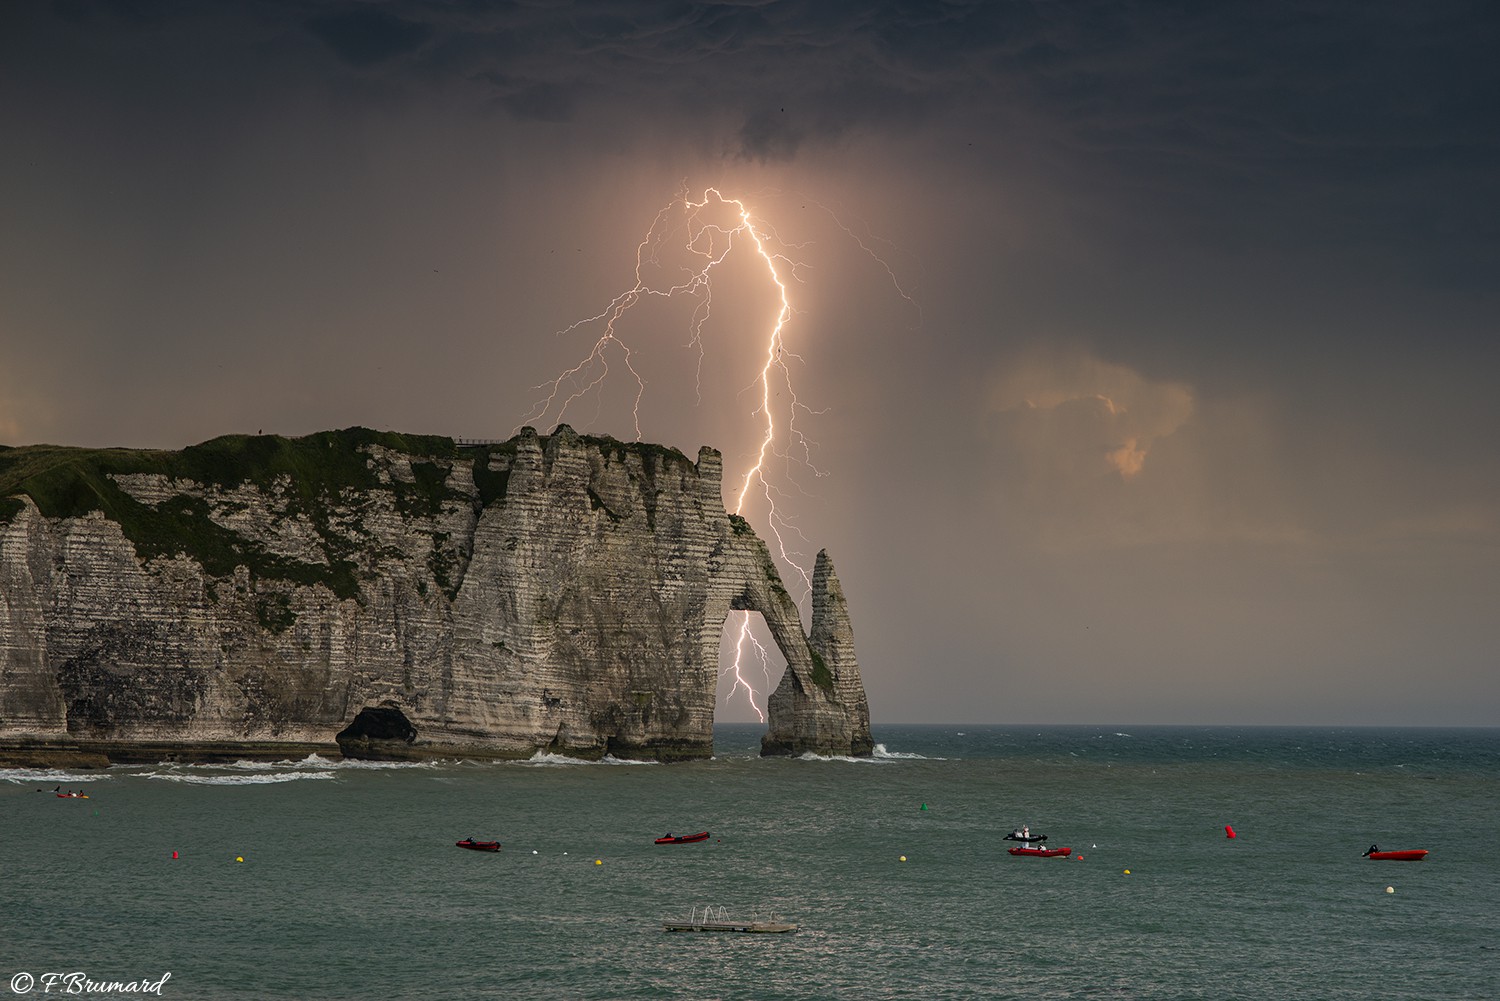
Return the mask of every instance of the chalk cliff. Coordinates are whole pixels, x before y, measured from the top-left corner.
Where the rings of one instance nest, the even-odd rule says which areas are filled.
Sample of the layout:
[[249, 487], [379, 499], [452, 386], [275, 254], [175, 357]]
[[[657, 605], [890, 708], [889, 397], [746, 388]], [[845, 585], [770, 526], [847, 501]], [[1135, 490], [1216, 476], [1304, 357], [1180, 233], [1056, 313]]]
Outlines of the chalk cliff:
[[788, 665], [772, 697], [762, 754], [870, 753], [869, 715], [842, 590], [826, 553], [817, 560], [809, 635], [761, 539], [722, 504], [720, 453], [705, 446], [695, 463], [673, 449], [578, 435], [565, 425], [545, 437], [528, 428], [507, 442], [480, 446], [356, 429], [297, 438], [230, 436], [175, 452], [0, 447], [0, 763], [62, 763], [327, 753], [372, 757], [528, 757], [537, 751], [675, 760], [710, 755], [720, 637], [730, 610], [761, 613]]

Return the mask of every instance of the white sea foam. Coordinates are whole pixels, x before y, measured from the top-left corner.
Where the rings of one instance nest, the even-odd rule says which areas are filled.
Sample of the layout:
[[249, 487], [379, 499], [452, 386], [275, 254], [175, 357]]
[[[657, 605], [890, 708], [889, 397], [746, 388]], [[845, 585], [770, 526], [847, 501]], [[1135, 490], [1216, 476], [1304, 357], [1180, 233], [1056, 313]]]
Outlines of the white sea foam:
[[289, 767], [299, 769], [343, 769], [366, 770], [401, 769], [429, 769], [438, 767], [443, 763], [435, 760], [411, 761], [386, 761], [344, 758], [329, 759], [313, 753], [298, 761], [285, 761], [274, 763], [279, 767]]
[[885, 764], [890, 763], [890, 759], [886, 757], [859, 757], [844, 755], [822, 755], [811, 752], [805, 752], [794, 760], [825, 762], [842, 762], [858, 764]]
[[589, 765], [657, 765], [657, 761], [620, 759], [609, 754], [598, 760], [581, 759], [559, 754], [538, 751], [529, 759], [510, 763], [528, 766], [553, 767], [562, 766]]
[[876, 743], [870, 755], [857, 757], [846, 755], [822, 755], [811, 752], [804, 752], [797, 760], [828, 762], [843, 762], [859, 764], [887, 764], [902, 760], [948, 760], [910, 752], [894, 752], [887, 750], [884, 744]]
[[170, 767], [267, 772], [279, 767], [290, 767], [294, 762], [288, 761], [277, 762], [242, 759], [226, 763], [184, 763], [164, 761], [160, 763], [161, 766]]
[[286, 759], [271, 761], [242, 759], [231, 762], [197, 763], [161, 762], [160, 767], [222, 771], [238, 771], [258, 773], [292, 770], [327, 770], [350, 769], [363, 770], [421, 768], [436, 768], [442, 763], [435, 761], [372, 761], [357, 759], [329, 759], [314, 753], [300, 760]]
[[328, 771], [297, 771], [230, 775], [215, 775], [186, 772], [149, 772], [144, 774], [144, 778], [178, 782], [189, 784], [232, 786], [270, 784], [304, 780], [329, 780], [337, 777], [335, 773]]
[[49, 783], [53, 786], [60, 784], [90, 783], [109, 779], [111, 777], [103, 772], [93, 773], [70, 772], [57, 769], [15, 768], [13, 769], [0, 769], [0, 780], [18, 784], [41, 783]]
[[912, 752], [888, 751], [884, 744], [876, 743], [871, 754], [876, 758], [926, 760], [948, 760], [940, 757], [932, 757]]

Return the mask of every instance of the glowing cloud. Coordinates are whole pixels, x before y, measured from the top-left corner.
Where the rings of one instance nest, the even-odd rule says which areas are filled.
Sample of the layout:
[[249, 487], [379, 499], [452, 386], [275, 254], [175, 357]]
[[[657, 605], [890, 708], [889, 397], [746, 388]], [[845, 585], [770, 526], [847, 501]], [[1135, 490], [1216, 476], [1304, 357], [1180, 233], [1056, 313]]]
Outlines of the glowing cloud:
[[1127, 481], [1143, 474], [1153, 445], [1178, 430], [1192, 418], [1195, 404], [1192, 389], [1180, 383], [1150, 380], [1129, 367], [1101, 360], [1083, 349], [1040, 349], [1007, 364], [991, 383], [990, 408], [1001, 417], [1015, 446], [1024, 453], [1030, 466], [1067, 479], [1086, 479], [1109, 473]]
[[1105, 458], [1108, 463], [1116, 468], [1124, 479], [1129, 479], [1140, 473], [1144, 465], [1146, 453], [1138, 444], [1138, 438], [1132, 437], [1118, 447], [1106, 453]]

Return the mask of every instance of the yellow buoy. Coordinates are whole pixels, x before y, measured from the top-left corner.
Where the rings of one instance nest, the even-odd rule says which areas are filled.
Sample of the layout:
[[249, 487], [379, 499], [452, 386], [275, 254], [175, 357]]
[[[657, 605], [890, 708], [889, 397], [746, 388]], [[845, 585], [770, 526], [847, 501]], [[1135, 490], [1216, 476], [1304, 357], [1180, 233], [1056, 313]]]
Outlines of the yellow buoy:
[[242, 856], [237, 856], [235, 860], [238, 863], [242, 863], [244, 860]]
[[602, 865], [602, 859], [596, 859], [595, 862], [596, 865]]
[[1129, 869], [1125, 869], [1124, 871], [1123, 869], [1123, 873], [1127, 875], [1131, 874], [1131, 872]]
[[899, 861], [903, 862], [907, 861], [907, 856], [903, 855], [899, 857]]

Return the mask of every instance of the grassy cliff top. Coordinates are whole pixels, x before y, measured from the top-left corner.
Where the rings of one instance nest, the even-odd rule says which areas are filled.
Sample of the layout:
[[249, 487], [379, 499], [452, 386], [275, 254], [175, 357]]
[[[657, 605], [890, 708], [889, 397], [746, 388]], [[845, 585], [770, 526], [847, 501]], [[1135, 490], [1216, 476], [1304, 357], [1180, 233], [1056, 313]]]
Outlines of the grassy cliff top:
[[[23, 508], [20, 495], [30, 497], [44, 517], [71, 518], [98, 512], [118, 524], [143, 559], [187, 553], [214, 576], [226, 576], [242, 564], [260, 576], [327, 585], [341, 597], [354, 597], [358, 588], [346, 541], [329, 528], [328, 506], [347, 491], [382, 488], [363, 448], [377, 445], [411, 456], [416, 483], [386, 485], [404, 508], [435, 511], [444, 499], [447, 461], [459, 455], [457, 446], [447, 437], [406, 435], [352, 428], [299, 437], [228, 435], [180, 450], [94, 449], [45, 445], [0, 448], [0, 524], [12, 520]], [[279, 483], [289, 509], [305, 514], [324, 539], [328, 563], [308, 564], [267, 553], [261, 545], [213, 522], [204, 499], [181, 495], [154, 507], [138, 502], [118, 486], [113, 476], [149, 473], [211, 487], [232, 488], [249, 483], [264, 489]]]
[[451, 458], [459, 452], [451, 438], [405, 435], [356, 427], [293, 438], [270, 435], [227, 435], [176, 451], [115, 448], [95, 449], [48, 445], [0, 447], [0, 496], [14, 505], [16, 495], [29, 495], [44, 515], [55, 518], [80, 516], [98, 510], [112, 517], [122, 494], [109, 478], [111, 474], [154, 474], [228, 488], [248, 482], [264, 487], [287, 475], [292, 490], [305, 497], [376, 485], [360, 446], [377, 445], [416, 457]]
[[[376, 445], [417, 459], [475, 458], [482, 468], [491, 454], [514, 455], [517, 439], [479, 446], [458, 446], [452, 438], [376, 431], [361, 426], [291, 438], [274, 435], [226, 435], [176, 451], [120, 448], [96, 449], [54, 445], [0, 446], [0, 521], [7, 520], [20, 510], [18, 495], [28, 495], [48, 518], [77, 517], [96, 510], [112, 516], [121, 493], [109, 478], [111, 474], [158, 474], [174, 480], [190, 480], [208, 486], [232, 488], [248, 482], [265, 488], [280, 478], [305, 501], [320, 495], [336, 495], [346, 488], [367, 489], [378, 485], [361, 447]], [[579, 436], [581, 440], [607, 453], [622, 456], [631, 453], [666, 461], [692, 462], [674, 448], [642, 442], [628, 443], [606, 436]]]
[[[96, 449], [47, 445], [0, 447], [0, 526], [11, 522], [26, 508], [21, 498], [27, 496], [48, 519], [80, 518], [95, 512], [116, 523], [142, 560], [185, 555], [197, 561], [210, 577], [227, 578], [243, 565], [256, 578], [326, 586], [342, 599], [358, 598], [368, 554], [358, 495], [385, 491], [406, 518], [434, 519], [454, 503], [488, 505], [504, 500], [519, 438], [479, 445], [459, 445], [449, 437], [408, 435], [357, 427], [292, 438], [270, 435], [227, 435], [176, 451], [115, 448]], [[216, 518], [205, 490], [183, 489], [153, 505], [140, 502], [119, 485], [118, 476], [153, 475], [184, 485], [190, 481], [212, 493], [249, 486], [276, 497], [276, 506], [287, 515], [303, 519], [319, 537], [322, 558], [309, 562], [270, 551], [264, 542], [227, 527], [222, 517]], [[675, 449], [644, 443], [624, 443], [609, 437], [577, 436], [585, 446], [620, 459], [636, 456], [648, 480], [663, 466], [693, 463]], [[432, 571], [439, 585], [448, 591], [454, 552], [447, 533], [426, 522], [433, 536]], [[369, 461], [374, 446], [408, 458], [411, 477], [382, 479], [382, 464]], [[472, 492], [449, 484], [456, 464], [465, 465], [474, 485]], [[268, 608], [263, 619], [268, 625], [285, 622], [285, 608]], [[556, 435], [540, 438], [545, 450]]]

